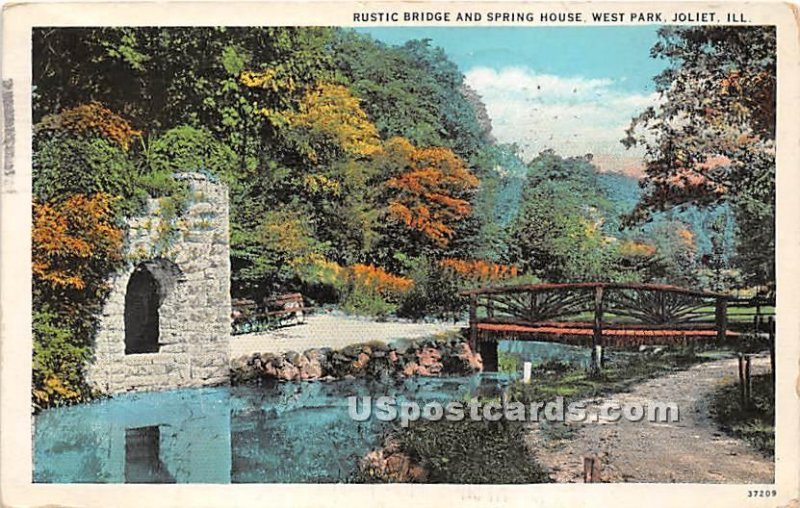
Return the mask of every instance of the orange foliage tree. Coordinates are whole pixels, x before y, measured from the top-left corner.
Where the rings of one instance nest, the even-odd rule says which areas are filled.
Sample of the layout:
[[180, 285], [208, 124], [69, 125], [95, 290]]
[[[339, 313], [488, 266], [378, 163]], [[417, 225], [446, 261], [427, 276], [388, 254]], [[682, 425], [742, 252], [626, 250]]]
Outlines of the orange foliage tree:
[[360, 264], [356, 264], [350, 267], [351, 276], [356, 286], [365, 289], [376, 292], [385, 297], [397, 297], [409, 291], [413, 286], [413, 280], [392, 274], [387, 272], [382, 268], [371, 265]]
[[107, 139], [117, 144], [127, 151], [135, 138], [141, 136], [142, 132], [133, 128], [127, 120], [97, 102], [93, 102], [66, 109], [57, 114], [45, 117], [37, 127], [44, 130], [67, 131], [79, 134], [94, 134]]
[[72, 293], [96, 290], [110, 271], [122, 261], [123, 233], [116, 223], [112, 198], [104, 193], [88, 196], [77, 194], [61, 202], [34, 204], [33, 211], [32, 252], [32, 269], [35, 283], [39, 289], [56, 294], [66, 292]]
[[454, 232], [454, 223], [471, 213], [471, 207], [467, 198], [469, 192], [478, 186], [479, 181], [469, 170], [461, 159], [448, 148], [441, 147], [415, 148], [406, 139], [394, 138], [387, 142], [387, 149], [393, 152], [407, 157], [406, 170], [400, 174], [389, 179], [386, 184], [391, 191], [389, 206], [389, 213], [392, 218], [401, 222], [412, 230], [420, 232], [441, 247], [447, 246]]
[[109, 288], [104, 282], [109, 273], [122, 262], [123, 233], [116, 223], [112, 200], [107, 194], [98, 193], [92, 196], [77, 194], [59, 202], [35, 203], [33, 207], [32, 257], [33, 286], [34, 290], [32, 395], [35, 408], [79, 402], [90, 397], [91, 391], [85, 380], [83, 372], [85, 362], [90, 359], [90, 345], [100, 306]]

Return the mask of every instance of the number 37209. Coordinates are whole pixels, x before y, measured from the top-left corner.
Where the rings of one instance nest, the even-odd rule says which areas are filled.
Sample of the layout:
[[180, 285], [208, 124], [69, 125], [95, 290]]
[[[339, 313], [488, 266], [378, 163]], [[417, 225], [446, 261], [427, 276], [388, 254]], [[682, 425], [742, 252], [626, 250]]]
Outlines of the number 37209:
[[754, 490], [750, 489], [752, 490], [748, 490], [748, 496], [746, 496], [750, 498], [759, 497], [777, 497], [777, 490]]

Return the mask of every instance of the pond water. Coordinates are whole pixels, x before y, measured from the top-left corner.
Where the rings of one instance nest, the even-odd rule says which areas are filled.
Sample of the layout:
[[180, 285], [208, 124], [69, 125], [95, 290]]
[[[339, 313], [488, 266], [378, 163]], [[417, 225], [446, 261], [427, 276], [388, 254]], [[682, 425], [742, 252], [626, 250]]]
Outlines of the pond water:
[[[517, 375], [487, 373], [468, 377], [414, 378], [387, 384], [361, 379], [326, 382], [297, 382], [125, 394], [88, 404], [45, 410], [34, 418], [34, 481], [46, 483], [270, 483], [343, 482], [353, 474], [358, 458], [380, 443], [389, 424], [372, 419], [362, 422], [353, 421], [348, 414], [348, 396], [395, 396], [397, 400], [436, 401], [466, 400], [477, 395], [494, 394]], [[508, 342], [500, 344], [500, 351], [537, 363], [555, 358], [581, 364], [589, 357], [586, 350], [563, 345], [526, 342]]]

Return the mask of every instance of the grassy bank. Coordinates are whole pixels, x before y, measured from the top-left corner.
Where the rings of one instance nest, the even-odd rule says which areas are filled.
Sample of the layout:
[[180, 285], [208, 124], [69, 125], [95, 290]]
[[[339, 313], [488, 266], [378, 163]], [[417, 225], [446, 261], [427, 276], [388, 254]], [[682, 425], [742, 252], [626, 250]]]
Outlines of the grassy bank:
[[722, 431], [729, 435], [745, 441], [764, 454], [770, 456], [774, 456], [774, 423], [775, 401], [774, 386], [770, 374], [752, 377], [752, 401], [747, 407], [742, 404], [738, 384], [729, 385], [722, 388], [712, 395], [710, 405], [712, 416]]

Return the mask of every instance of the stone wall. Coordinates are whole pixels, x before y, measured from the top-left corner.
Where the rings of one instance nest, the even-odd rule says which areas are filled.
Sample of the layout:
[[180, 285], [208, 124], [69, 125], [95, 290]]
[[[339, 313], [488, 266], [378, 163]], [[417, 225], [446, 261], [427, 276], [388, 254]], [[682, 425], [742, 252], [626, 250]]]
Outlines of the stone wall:
[[[104, 307], [96, 336], [93, 361], [88, 370], [87, 378], [94, 387], [106, 393], [211, 385], [227, 382], [229, 377], [229, 351], [231, 320], [228, 193], [225, 186], [197, 173], [184, 173], [175, 176], [187, 182], [189, 190], [185, 213], [177, 217], [168, 217], [168, 202], [165, 198], [149, 200], [147, 214], [129, 221], [126, 246], [129, 261], [126, 267], [109, 279], [112, 289]], [[141, 302], [132, 305], [133, 296], [125, 297], [132, 275], [142, 272], [152, 279], [157, 305], [158, 344], [152, 344], [154, 352], [126, 353], [126, 321], [130, 352], [131, 335], [144, 320]], [[142, 284], [135, 285], [141, 291]]]

